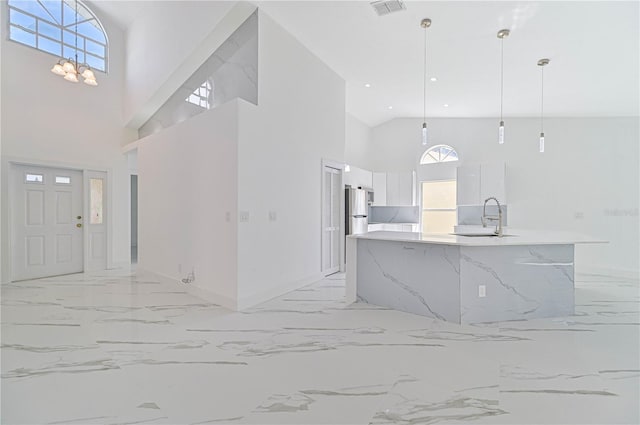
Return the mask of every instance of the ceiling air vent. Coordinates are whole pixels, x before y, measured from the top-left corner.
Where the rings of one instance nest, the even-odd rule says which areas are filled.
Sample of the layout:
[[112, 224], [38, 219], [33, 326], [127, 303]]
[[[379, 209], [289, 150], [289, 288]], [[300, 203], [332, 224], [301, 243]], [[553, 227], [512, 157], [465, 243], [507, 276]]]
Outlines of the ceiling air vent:
[[406, 7], [402, 1], [398, 0], [380, 0], [378, 1], [374, 1], [370, 3], [378, 15], [381, 16], [406, 9]]

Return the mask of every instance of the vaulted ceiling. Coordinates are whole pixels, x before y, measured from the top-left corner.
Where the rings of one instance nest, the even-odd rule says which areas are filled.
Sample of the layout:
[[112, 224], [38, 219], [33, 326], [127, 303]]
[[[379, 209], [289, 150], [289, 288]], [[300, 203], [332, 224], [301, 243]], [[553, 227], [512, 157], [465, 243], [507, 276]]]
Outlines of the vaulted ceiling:
[[[552, 61], [545, 69], [545, 116], [639, 116], [640, 64], [639, 2], [546, 1], [538, 2], [487, 2], [483, 1], [405, 2], [406, 10], [379, 17], [367, 1], [265, 1], [257, 4], [344, 79], [347, 85], [347, 111], [370, 125], [376, 125], [396, 117], [421, 117], [423, 112], [423, 53], [424, 31], [418, 23], [427, 16], [433, 22], [428, 31], [428, 75], [438, 79], [427, 83], [427, 115], [441, 117], [496, 117], [499, 113], [500, 40], [496, 37], [497, 31], [504, 28], [511, 29], [511, 34], [504, 42], [504, 113], [506, 117], [537, 116], [540, 110], [540, 68], [536, 64], [539, 58], [548, 58]], [[154, 6], [154, 1], [128, 2], [99, 0], [91, 3], [124, 26], [135, 25], [135, 16]]]

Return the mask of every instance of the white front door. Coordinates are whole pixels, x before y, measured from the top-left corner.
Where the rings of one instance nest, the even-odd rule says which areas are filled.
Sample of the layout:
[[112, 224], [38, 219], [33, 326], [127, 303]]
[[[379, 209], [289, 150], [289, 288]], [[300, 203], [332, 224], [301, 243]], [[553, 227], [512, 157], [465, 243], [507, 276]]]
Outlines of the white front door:
[[328, 166], [324, 166], [323, 173], [323, 193], [322, 226], [323, 230], [322, 241], [322, 270], [325, 275], [331, 274], [339, 271], [340, 247], [340, 225], [343, 218], [341, 214], [341, 204], [343, 196], [341, 177], [341, 170], [336, 169]]
[[81, 171], [21, 165], [13, 165], [12, 170], [12, 189], [13, 193], [11, 205], [12, 237], [12, 280], [20, 280], [74, 273], [83, 271], [83, 202], [82, 198], [83, 178]]

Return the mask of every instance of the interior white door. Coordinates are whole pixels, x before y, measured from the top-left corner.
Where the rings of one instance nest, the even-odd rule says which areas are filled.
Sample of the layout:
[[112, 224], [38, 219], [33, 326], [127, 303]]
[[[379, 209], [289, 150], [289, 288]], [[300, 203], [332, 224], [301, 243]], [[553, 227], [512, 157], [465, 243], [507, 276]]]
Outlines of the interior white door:
[[87, 271], [107, 269], [107, 206], [106, 202], [107, 198], [107, 174], [104, 172], [92, 171], [87, 171], [86, 178], [87, 196], [89, 200], [88, 220], [86, 222], [88, 242], [87, 263]]
[[322, 222], [323, 235], [322, 236], [322, 270], [325, 275], [331, 274], [339, 271], [340, 249], [340, 224], [342, 219], [341, 212], [341, 205], [343, 194], [341, 176], [341, 170], [326, 166], [323, 168], [323, 199]]
[[12, 192], [11, 213], [12, 229], [12, 280], [20, 280], [74, 273], [83, 272], [83, 228], [82, 175], [81, 171], [21, 165], [14, 165], [11, 170]]

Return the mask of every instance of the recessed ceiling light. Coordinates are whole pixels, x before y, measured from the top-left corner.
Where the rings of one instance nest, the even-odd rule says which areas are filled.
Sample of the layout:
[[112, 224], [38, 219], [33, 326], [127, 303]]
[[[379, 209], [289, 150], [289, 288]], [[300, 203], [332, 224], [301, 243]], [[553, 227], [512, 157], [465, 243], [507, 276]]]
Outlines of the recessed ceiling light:
[[393, 106], [388, 106], [389, 111], [390, 110], [393, 109]]
[[446, 108], [450, 106], [447, 104], [442, 105]]
[[371, 84], [367, 83], [366, 84], [365, 82], [364, 87], [369, 88], [371, 87]]
[[431, 76], [430, 81], [435, 82], [437, 81], [437, 78], [436, 77], [432, 77]]

